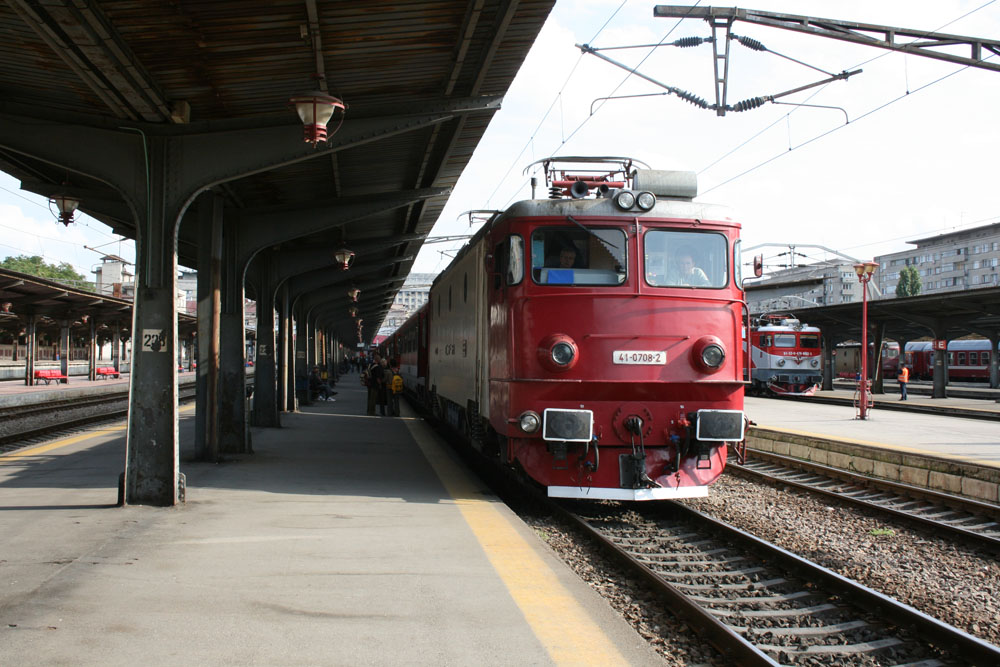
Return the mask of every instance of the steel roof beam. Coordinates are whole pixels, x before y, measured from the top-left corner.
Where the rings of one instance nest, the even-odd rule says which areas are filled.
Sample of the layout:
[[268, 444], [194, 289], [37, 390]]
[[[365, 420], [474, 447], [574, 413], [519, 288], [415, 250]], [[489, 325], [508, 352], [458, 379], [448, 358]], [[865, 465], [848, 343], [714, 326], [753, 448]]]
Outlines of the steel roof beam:
[[[699, 18], [707, 21], [720, 20], [738, 21], [787, 30], [936, 59], [967, 66], [1000, 72], [1000, 62], [989, 62], [982, 59], [983, 50], [1000, 56], [1000, 41], [881, 25], [738, 8], [657, 5], [654, 9], [654, 17], [673, 18]], [[931, 50], [945, 46], [967, 46], [971, 54], [967, 57]], [[910, 38], [912, 42], [900, 43], [895, 40], [899, 37]], [[865, 33], [874, 33], [881, 36], [877, 37]]]

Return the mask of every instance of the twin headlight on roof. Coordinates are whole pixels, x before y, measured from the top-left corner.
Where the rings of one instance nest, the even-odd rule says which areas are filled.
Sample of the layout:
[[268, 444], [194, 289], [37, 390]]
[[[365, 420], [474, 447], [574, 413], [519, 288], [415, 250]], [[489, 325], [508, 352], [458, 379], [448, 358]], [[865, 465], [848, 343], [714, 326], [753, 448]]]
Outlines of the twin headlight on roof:
[[611, 197], [616, 207], [624, 211], [628, 211], [637, 208], [642, 211], [649, 211], [656, 205], [656, 197], [653, 193], [648, 191], [634, 192], [630, 190], [616, 190]]

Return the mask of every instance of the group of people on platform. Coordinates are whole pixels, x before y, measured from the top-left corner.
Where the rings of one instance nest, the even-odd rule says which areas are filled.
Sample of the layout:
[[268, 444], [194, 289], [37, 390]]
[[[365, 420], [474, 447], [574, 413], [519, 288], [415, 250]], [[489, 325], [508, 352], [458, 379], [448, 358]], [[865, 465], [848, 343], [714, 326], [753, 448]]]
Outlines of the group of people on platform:
[[[355, 369], [360, 372], [362, 384], [367, 387], [367, 415], [376, 416], [376, 406], [381, 416], [400, 416], [400, 399], [403, 389], [403, 380], [400, 374], [400, 364], [398, 359], [389, 360], [374, 352], [371, 358], [356, 357], [344, 360], [341, 364], [341, 373], [348, 373]], [[316, 365], [309, 376], [309, 392], [311, 400], [335, 401], [334, 395], [339, 393], [333, 390], [326, 374]]]
[[400, 416], [400, 396], [403, 390], [403, 380], [399, 370], [399, 360], [394, 358], [391, 362], [376, 352], [373, 356], [371, 361], [362, 372], [361, 382], [367, 387], [367, 415], [374, 416], [376, 412], [377, 405], [381, 416]]

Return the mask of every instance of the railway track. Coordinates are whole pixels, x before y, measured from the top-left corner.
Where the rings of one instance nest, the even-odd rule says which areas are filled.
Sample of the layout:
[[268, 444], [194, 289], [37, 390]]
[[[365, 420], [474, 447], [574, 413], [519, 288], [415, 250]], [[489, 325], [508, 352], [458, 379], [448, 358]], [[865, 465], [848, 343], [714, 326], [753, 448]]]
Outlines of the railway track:
[[966, 543], [1000, 554], [1000, 506], [912, 486], [873, 478], [851, 472], [770, 453], [750, 449], [744, 466], [731, 461], [726, 468], [774, 484], [783, 484], [867, 508], [933, 531], [938, 535], [947, 534]]
[[[0, 410], [0, 454], [36, 444], [56, 435], [66, 434], [93, 423], [111, 421], [126, 418], [128, 409], [128, 396], [124, 393], [73, 398], [23, 406], [3, 406]], [[179, 387], [178, 398], [183, 403], [195, 398], [195, 388], [194, 383]]]
[[999, 648], [787, 551], [680, 504], [668, 503], [627, 512], [622, 506], [574, 506], [562, 509], [563, 515], [645, 583], [730, 662], [746, 665], [900, 665], [928, 667], [935, 665], [1000, 665]]

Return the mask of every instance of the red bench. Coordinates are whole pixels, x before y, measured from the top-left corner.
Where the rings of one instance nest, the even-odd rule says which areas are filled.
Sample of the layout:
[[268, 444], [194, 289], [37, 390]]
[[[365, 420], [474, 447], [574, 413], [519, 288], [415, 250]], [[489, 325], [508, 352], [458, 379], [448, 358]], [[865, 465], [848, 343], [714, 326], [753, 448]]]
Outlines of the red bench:
[[60, 370], [54, 369], [48, 369], [44, 370], [34, 370], [34, 380], [39, 381], [44, 380], [47, 386], [53, 380], [57, 381], [68, 380], [67, 376], [62, 374]]
[[120, 374], [114, 367], [98, 367], [95, 371], [95, 375], [99, 378], [118, 378]]

